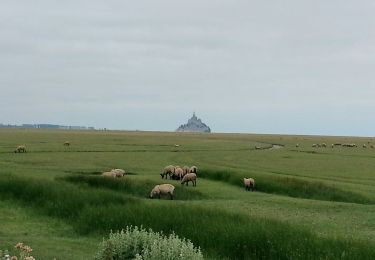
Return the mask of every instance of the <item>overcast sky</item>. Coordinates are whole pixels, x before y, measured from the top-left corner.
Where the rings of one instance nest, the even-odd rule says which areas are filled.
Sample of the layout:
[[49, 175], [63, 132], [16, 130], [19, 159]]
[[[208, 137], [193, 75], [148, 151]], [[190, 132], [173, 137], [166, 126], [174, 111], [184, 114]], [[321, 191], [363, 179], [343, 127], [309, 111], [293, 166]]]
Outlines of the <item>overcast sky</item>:
[[187, 120], [194, 112], [216, 132], [287, 133], [292, 134], [375, 135], [375, 2], [371, 0], [354, 1], [336, 0], [236, 1], [232, 0], [140, 1], [57, 0], [29, 1], [0, 0], [0, 123], [50, 123], [66, 125], [82, 125], [115, 129], [172, 131]]

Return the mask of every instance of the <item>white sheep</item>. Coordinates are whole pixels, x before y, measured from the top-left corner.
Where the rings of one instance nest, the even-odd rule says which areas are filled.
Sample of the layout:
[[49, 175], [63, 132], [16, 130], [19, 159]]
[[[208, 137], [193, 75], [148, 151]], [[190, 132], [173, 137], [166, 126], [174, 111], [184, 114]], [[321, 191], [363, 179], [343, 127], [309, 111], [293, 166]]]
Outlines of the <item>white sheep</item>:
[[253, 178], [244, 178], [244, 185], [246, 190], [249, 191], [251, 188], [251, 191], [253, 191], [255, 186], [255, 182]]
[[156, 195], [160, 200], [161, 195], [165, 195], [169, 194], [171, 200], [173, 200], [173, 195], [175, 187], [173, 185], [169, 184], [159, 184], [161, 185], [156, 185], [152, 190], [150, 194], [150, 198], [154, 198]]
[[111, 172], [114, 172], [116, 177], [122, 177], [126, 174], [125, 170], [121, 169], [112, 169]]
[[65, 146], [70, 146], [70, 142], [68, 141], [66, 141], [62, 144]]
[[160, 174], [163, 180], [165, 176], [166, 180], [168, 178], [168, 174], [171, 179], [171, 175], [174, 174], [175, 170], [175, 166], [171, 165], [168, 166], [167, 166], [164, 168], [162, 173], [160, 173]]
[[20, 152], [25, 153], [28, 152], [26, 150], [26, 146], [24, 145], [20, 145], [15, 149], [14, 153], [22, 153]]
[[196, 186], [196, 182], [197, 176], [195, 173], [189, 173], [185, 175], [182, 180], [181, 183], [182, 184], [186, 183], [186, 186], [188, 186], [188, 182], [191, 181], [193, 184], [193, 186]]

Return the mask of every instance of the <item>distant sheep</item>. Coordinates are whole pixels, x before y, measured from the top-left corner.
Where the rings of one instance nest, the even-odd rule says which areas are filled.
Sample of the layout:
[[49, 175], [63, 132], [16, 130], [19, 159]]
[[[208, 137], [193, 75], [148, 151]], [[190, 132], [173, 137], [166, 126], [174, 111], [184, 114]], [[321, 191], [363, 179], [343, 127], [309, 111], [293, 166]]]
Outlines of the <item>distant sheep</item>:
[[173, 145], [176, 147], [180, 147], [180, 145], [178, 144]]
[[65, 146], [70, 146], [70, 142], [68, 141], [66, 141], [62, 144]]
[[260, 150], [262, 148], [259, 146], [255, 146], [256, 151], [257, 150]]
[[322, 143], [321, 146], [321, 147], [326, 148], [327, 147], [326, 143]]
[[196, 186], [197, 175], [194, 173], [189, 173], [185, 175], [182, 180], [181, 184], [183, 185], [185, 182], [187, 187], [188, 186], [188, 182], [190, 182], [190, 180], [193, 184], [193, 186]]
[[182, 180], [183, 176], [184, 176], [183, 171], [183, 169], [179, 167], [175, 167], [175, 170], [173, 174], [172, 175], [172, 179], [178, 180]]
[[115, 177], [123, 177], [125, 174], [126, 176], [126, 174], [125, 170], [121, 169], [112, 169], [111, 172], [115, 173]]
[[14, 151], [14, 153], [26, 153], [27, 151], [26, 150], [26, 146], [25, 145], [21, 145], [17, 147]]
[[183, 169], [183, 175], [185, 175], [190, 172], [190, 167], [188, 166], [183, 166], [182, 171]]
[[193, 173], [197, 174], [198, 172], [198, 168], [195, 166], [191, 166], [189, 172], [189, 173]]
[[313, 144], [312, 147], [315, 148], [319, 146], [317, 144]]
[[244, 181], [244, 185], [246, 190], [248, 191], [252, 190], [250, 191], [253, 191], [255, 187], [255, 182], [253, 178], [245, 178], [243, 179]]
[[169, 195], [171, 200], [173, 200], [173, 195], [175, 187], [173, 185], [169, 184], [159, 184], [161, 185], [156, 185], [152, 190], [150, 194], [150, 198], [153, 198], [157, 196], [160, 200], [161, 195]]
[[297, 142], [296, 147], [297, 148], [299, 148], [299, 144]]
[[111, 171], [109, 172], [103, 172], [101, 175], [105, 177], [111, 177], [116, 178], [116, 173]]
[[175, 170], [175, 166], [171, 165], [168, 166], [167, 166], [162, 170], [164, 171], [160, 174], [163, 180], [165, 176], [166, 180], [168, 178], [168, 174], [171, 179], [171, 175], [174, 174]]
[[365, 144], [363, 144], [363, 148], [367, 148], [367, 145]]

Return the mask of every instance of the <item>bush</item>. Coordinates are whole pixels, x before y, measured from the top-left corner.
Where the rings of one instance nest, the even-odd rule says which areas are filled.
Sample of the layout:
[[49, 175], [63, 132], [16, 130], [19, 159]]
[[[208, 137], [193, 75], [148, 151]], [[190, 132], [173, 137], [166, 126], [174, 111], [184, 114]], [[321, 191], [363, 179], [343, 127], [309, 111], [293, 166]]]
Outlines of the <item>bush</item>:
[[168, 236], [163, 235], [162, 233], [154, 232], [150, 229], [149, 232], [142, 228], [134, 227], [126, 227], [126, 229], [119, 232], [113, 233], [111, 232], [108, 240], [105, 240], [101, 243], [100, 248], [94, 259], [99, 260], [117, 259], [119, 260], [132, 259], [141, 260], [164, 259], [168, 260], [179, 259], [203, 259], [203, 256], [199, 248], [195, 248], [193, 244], [189, 240], [181, 239], [176, 234], [171, 234]]

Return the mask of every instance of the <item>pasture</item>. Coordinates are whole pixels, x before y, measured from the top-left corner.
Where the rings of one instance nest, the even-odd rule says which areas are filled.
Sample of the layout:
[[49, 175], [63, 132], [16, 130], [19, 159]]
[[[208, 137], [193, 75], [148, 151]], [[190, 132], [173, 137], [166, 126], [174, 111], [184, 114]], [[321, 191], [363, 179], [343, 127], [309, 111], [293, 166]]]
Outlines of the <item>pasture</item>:
[[[369, 147], [375, 142], [369, 138], [233, 134], [197, 134], [144, 132], [16, 130], [6, 129], [0, 131], [0, 249], [12, 249], [17, 242], [24, 242], [34, 249], [33, 255], [39, 259], [90, 259], [96, 251], [99, 243], [112, 230], [122, 229], [128, 225], [136, 225], [167, 233], [173, 232], [192, 241], [195, 245], [200, 246], [206, 259], [375, 259], [375, 150]], [[176, 180], [161, 180], [160, 172], [168, 164], [198, 166], [197, 187], [183, 186]], [[155, 184], [170, 183], [176, 187], [175, 200], [147, 198]], [[130, 174], [120, 179], [103, 178], [100, 173], [114, 168], [123, 168]], [[253, 177], [256, 183], [254, 192], [244, 191], [243, 177]], [[340, 147], [331, 148], [332, 143], [357, 143], [358, 148]], [[27, 153], [13, 153], [17, 145], [26, 145]], [[327, 148], [312, 148], [313, 143], [327, 143]], [[269, 149], [278, 144], [280, 149]], [[67, 141], [71, 142], [69, 146], [63, 144]]]

